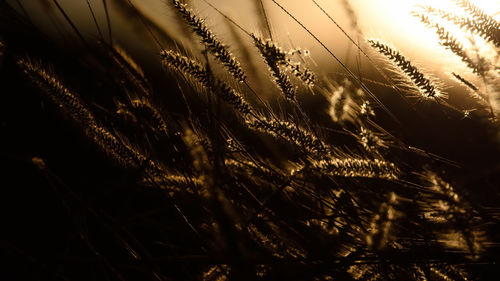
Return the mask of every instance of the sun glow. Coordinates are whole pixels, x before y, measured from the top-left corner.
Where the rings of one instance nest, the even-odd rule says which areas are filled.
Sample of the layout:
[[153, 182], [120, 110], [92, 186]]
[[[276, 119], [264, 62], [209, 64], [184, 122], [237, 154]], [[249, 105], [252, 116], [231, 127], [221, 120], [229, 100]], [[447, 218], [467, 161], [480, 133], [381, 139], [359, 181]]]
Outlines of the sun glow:
[[[363, 22], [365, 31], [367, 36], [377, 37], [395, 44], [406, 53], [420, 57], [428, 63], [430, 63], [438, 57], [443, 65], [456, 62], [458, 58], [439, 45], [439, 39], [436, 33], [436, 28], [428, 27], [416, 16], [412, 16], [413, 13], [421, 14], [425, 14], [425, 7], [432, 7], [454, 15], [468, 17], [469, 15], [459, 6], [452, 0], [435, 1], [429, 0], [384, 0], [367, 2], [362, 0], [353, 0], [353, 3], [364, 13], [360, 16], [367, 18]], [[457, 26], [450, 22], [439, 17], [440, 16], [428, 16], [433, 22], [446, 29], [454, 37], [467, 49], [473, 48], [481, 52], [486, 52], [491, 51], [491, 46], [478, 36], [465, 32]], [[491, 16], [497, 16], [500, 9], [500, 2], [487, 0], [470, 1]]]

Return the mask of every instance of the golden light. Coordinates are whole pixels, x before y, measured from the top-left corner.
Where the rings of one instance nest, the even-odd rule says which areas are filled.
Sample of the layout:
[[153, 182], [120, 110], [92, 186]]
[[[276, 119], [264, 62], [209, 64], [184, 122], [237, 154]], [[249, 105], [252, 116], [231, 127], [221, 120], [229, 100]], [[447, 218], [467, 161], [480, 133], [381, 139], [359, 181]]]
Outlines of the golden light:
[[[459, 59], [443, 47], [439, 45], [439, 40], [434, 28], [431, 28], [422, 23], [419, 18], [411, 15], [412, 12], [424, 12], [422, 7], [429, 6], [453, 14], [460, 16], [468, 16], [464, 9], [457, 5], [456, 1], [450, 0], [435, 1], [429, 0], [381, 0], [375, 1], [353, 0], [353, 5], [359, 10], [366, 36], [380, 38], [393, 44], [410, 56], [417, 57], [427, 64], [435, 62], [439, 58], [439, 65], [446, 65], [459, 63]], [[435, 22], [447, 30], [462, 43], [465, 48], [475, 47], [481, 51], [490, 48], [488, 44], [478, 36], [473, 36], [451, 23], [436, 16], [430, 18]], [[500, 10], [500, 1], [484, 0], [470, 1], [488, 14], [492, 15], [496, 13]], [[472, 38], [474, 41], [474, 47], [471, 42]]]
[[[467, 16], [463, 9], [453, 0], [348, 0], [357, 16], [356, 20], [365, 37], [382, 39], [421, 64], [433, 66], [436, 70], [444, 66], [455, 65], [463, 66], [459, 58], [439, 44], [439, 40], [433, 28], [426, 27], [419, 19], [411, 15], [411, 11], [422, 11], [422, 6], [430, 6], [453, 14]], [[336, 26], [331, 22], [311, 0], [277, 0], [312, 31], [344, 61], [355, 61], [347, 58], [349, 50], [351, 56], [355, 56], [355, 48]], [[270, 0], [264, 0], [274, 37], [283, 47], [288, 48], [292, 45], [309, 49], [316, 58], [330, 56], [311, 37]], [[213, 4], [236, 21], [249, 32], [259, 32], [260, 27], [256, 15], [255, 0], [240, 1], [218, 0], [208, 0]], [[151, 0], [132, 0], [144, 13], [153, 18], [173, 36], [180, 33], [174, 17], [165, 1]], [[228, 40], [232, 38], [226, 21], [203, 1], [191, 1], [193, 7], [202, 17], [207, 19], [207, 24], [222, 38]], [[315, 0], [330, 16], [352, 36], [356, 38], [356, 31], [350, 28], [353, 19], [347, 13], [340, 0]], [[78, 26], [87, 28], [88, 34], [96, 31], [89, 18], [89, 14], [79, 12], [86, 9], [85, 3], [64, 1], [64, 6]], [[444, 20], [440, 20], [439, 24], [448, 30], [467, 48], [472, 46], [470, 38], [474, 39], [476, 49], [487, 49], [489, 45], [478, 36], [468, 37], [469, 35], [458, 27]], [[483, 10], [488, 14], [500, 19], [500, 0], [469, 0]], [[330, 66], [331, 61], [318, 59], [318, 65]], [[105, 21], [101, 6], [99, 13], [100, 21]], [[40, 17], [45, 17], [44, 13], [32, 13]], [[119, 15], [111, 15], [117, 20]], [[182, 41], [182, 36], [178, 39]]]

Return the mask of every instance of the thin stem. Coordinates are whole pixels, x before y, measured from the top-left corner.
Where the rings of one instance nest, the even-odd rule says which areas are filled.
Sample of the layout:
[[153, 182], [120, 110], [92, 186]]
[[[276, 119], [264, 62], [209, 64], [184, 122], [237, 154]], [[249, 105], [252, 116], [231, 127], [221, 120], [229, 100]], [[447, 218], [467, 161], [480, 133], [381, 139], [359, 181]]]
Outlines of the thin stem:
[[270, 0], [274, 3], [299, 25], [333, 57], [348, 73], [351, 77], [357, 81], [365, 92], [378, 103], [381, 108], [396, 122], [401, 125], [400, 121], [393, 115], [390, 111], [371, 91], [362, 81], [359, 77], [358, 77], [338, 58], [322, 41], [294, 16], [285, 8], [281, 5], [275, 0]]
[[112, 35], [112, 31], [110, 19], [108, 8], [106, 0], [102, 0], [103, 2], [106, 18], [108, 28], [108, 32], [110, 43], [110, 45], [113, 45]]
[[98, 23], [94, 12], [92, 7], [90, 3], [90, 0], [88, 0], [86, 1], [93, 20], [99, 35], [100, 39], [103, 40], [103, 36], [100, 28]]

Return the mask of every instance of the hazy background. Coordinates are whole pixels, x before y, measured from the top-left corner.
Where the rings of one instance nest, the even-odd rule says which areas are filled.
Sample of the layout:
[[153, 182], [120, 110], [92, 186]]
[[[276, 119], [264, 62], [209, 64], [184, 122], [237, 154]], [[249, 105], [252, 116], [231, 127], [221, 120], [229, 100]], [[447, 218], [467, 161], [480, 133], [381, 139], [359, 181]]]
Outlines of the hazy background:
[[[363, 40], [367, 38], [378, 38], [392, 44], [415, 62], [428, 68], [433, 74], [442, 78], [450, 66], [455, 70], [466, 69], [459, 59], [450, 52], [439, 46], [433, 30], [425, 27], [418, 19], [410, 15], [411, 10], [418, 10], [418, 5], [430, 5], [459, 13], [452, 0], [431, 1], [426, 0], [316, 0], [320, 5], [356, 40]], [[280, 0], [279, 2], [318, 37], [323, 42], [345, 63], [351, 67], [355, 67], [357, 51], [342, 33], [311, 0]], [[329, 71], [340, 70], [339, 66], [318, 43], [276, 5], [270, 0], [262, 0], [269, 18], [273, 39], [286, 49], [293, 47], [300, 47], [311, 51], [311, 63]], [[113, 32], [116, 42], [129, 48], [128, 52], [154, 57], [158, 50], [153, 45], [145, 43], [148, 39], [135, 33], [137, 27], [120, 12], [119, 5], [124, 5], [125, 0], [106, 0], [109, 6]], [[18, 0], [35, 23], [49, 32], [71, 40], [68, 36], [71, 32], [63, 17], [54, 9], [52, 0]], [[247, 31], [258, 33], [262, 30], [262, 24], [258, 16], [258, 0], [209, 0], [212, 4], [232, 18]], [[132, 0], [137, 7], [152, 18], [172, 36], [182, 42], [186, 40], [168, 0]], [[96, 28], [92, 20], [86, 0], [58, 0], [61, 5], [85, 36], [97, 36]], [[207, 19], [207, 23], [224, 42], [234, 42], [234, 37], [228, 29], [228, 22], [202, 0], [189, 0], [188, 2], [199, 15]], [[107, 36], [107, 27], [102, 0], [90, 0], [102, 32]], [[498, 19], [500, 8], [500, 0], [477, 0], [473, 2]], [[348, 11], [345, 3], [349, 3], [355, 13], [355, 19]], [[361, 60], [361, 71], [368, 72], [365, 61]], [[233, 53], [238, 54], [238, 46], [231, 46]], [[15, 6], [17, 1], [9, 0]]]

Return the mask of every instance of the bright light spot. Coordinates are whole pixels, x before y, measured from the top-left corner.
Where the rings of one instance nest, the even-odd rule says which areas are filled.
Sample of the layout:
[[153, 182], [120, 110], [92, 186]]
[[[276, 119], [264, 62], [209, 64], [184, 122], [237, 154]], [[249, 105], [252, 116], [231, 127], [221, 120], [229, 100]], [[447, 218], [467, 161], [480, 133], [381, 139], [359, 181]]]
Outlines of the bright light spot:
[[[459, 16], [469, 16], [462, 7], [458, 6], [454, 0], [443, 0], [439, 1], [431, 0], [380, 0], [376, 1], [352, 0], [353, 5], [362, 12], [363, 25], [367, 36], [385, 40], [409, 55], [422, 57], [426, 64], [439, 58], [440, 64], [443, 65], [460, 62], [458, 58], [449, 51], [446, 51], [444, 47], [439, 45], [439, 41], [435, 28], [431, 28], [422, 23], [419, 18], [411, 15], [412, 11], [427, 14], [422, 7], [429, 6]], [[448, 21], [444, 20], [438, 16], [430, 16], [433, 22], [437, 23], [444, 28], [466, 48], [476, 47], [480, 52], [490, 48], [490, 45], [477, 35], [472, 36], [459, 27]], [[498, 14], [500, 10], [500, 2], [489, 0], [477, 0], [471, 2], [490, 15]]]

